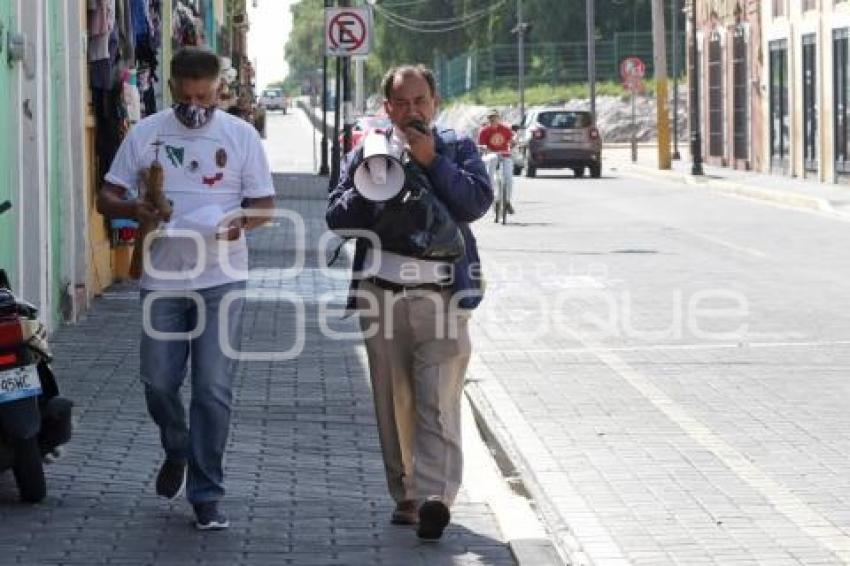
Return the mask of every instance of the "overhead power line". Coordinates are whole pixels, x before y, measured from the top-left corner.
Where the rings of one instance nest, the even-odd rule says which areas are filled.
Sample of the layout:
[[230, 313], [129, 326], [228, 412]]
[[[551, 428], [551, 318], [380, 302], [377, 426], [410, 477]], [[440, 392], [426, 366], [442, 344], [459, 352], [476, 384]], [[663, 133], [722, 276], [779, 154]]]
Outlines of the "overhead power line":
[[[460, 29], [488, 16], [499, 9], [507, 3], [507, 0], [502, 0], [490, 6], [460, 17], [442, 20], [419, 20], [402, 15], [388, 10], [382, 6], [376, 4], [374, 7], [375, 11], [385, 18], [391, 24], [413, 32], [422, 33], [443, 33]], [[437, 29], [431, 26], [442, 26]]]
[[[397, 13], [392, 13], [392, 16], [411, 25], [422, 26], [454, 25], [473, 20], [485, 15], [494, 10], [498, 5], [496, 6], [489, 6], [467, 14], [449, 19], [439, 20], [419, 20]], [[379, 6], [385, 13], [388, 12], [384, 6]]]
[[401, 1], [390, 3], [384, 2], [382, 7], [389, 8], [396, 8], [412, 6], [425, 4], [430, 2], [433, 0], [401, 0]]

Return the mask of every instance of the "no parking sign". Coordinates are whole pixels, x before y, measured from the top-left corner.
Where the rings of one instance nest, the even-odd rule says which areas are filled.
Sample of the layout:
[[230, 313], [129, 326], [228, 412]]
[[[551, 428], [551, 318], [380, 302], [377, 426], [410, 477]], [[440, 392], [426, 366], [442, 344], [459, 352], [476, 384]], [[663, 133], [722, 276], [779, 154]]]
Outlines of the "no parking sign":
[[645, 75], [646, 67], [643, 61], [637, 57], [628, 57], [621, 62], [620, 68], [620, 72], [624, 85], [628, 90], [635, 91], [643, 91], [643, 78]]
[[344, 57], [358, 55], [367, 55], [370, 49], [372, 29], [371, 22], [371, 14], [369, 8], [325, 8], [325, 32], [326, 52], [327, 56], [339, 56]]

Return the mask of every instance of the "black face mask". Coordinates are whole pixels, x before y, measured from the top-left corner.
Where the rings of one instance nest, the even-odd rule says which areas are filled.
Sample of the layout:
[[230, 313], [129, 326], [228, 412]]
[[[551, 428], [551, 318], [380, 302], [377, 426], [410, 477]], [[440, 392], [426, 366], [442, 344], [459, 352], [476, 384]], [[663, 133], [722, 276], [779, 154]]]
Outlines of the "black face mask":
[[172, 107], [176, 118], [187, 128], [194, 129], [200, 128], [207, 124], [212, 118], [216, 109], [216, 105], [205, 106], [183, 103], [174, 103]]

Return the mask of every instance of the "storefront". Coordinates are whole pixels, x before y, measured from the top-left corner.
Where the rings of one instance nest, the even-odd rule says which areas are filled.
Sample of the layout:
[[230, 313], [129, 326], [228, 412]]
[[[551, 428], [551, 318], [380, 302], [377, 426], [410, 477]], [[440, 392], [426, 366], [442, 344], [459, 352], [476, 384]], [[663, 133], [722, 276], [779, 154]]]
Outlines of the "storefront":
[[733, 4], [716, 0], [697, 2], [697, 41], [700, 75], [705, 78], [701, 83], [701, 124], [703, 133], [703, 154], [709, 164], [747, 170], [760, 170], [763, 165], [761, 155], [763, 145], [762, 118], [763, 95], [758, 87], [761, 72], [760, 53], [761, 22], [758, 7], [759, 0], [748, 0]]

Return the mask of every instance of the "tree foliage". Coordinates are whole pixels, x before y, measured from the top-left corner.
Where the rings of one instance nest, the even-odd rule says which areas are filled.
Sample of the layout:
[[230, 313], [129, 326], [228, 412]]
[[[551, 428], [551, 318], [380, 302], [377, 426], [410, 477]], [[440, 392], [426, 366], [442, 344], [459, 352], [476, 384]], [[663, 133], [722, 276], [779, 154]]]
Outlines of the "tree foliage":
[[289, 67], [288, 84], [300, 84], [300, 81], [311, 76], [318, 69], [322, 67], [324, 16], [324, 0], [301, 0], [290, 7], [293, 17], [293, 27], [290, 35], [285, 45], [285, 57]]
[[[379, 11], [375, 15], [375, 41], [367, 66], [368, 79], [372, 87], [376, 87], [384, 70], [398, 63], [421, 63], [432, 65], [437, 54], [453, 56], [470, 49], [487, 47], [496, 44], [514, 44], [517, 36], [511, 32], [517, 25], [517, 0], [378, 0], [378, 7], [406, 21], [451, 21], [494, 7], [486, 16], [458, 29], [437, 33], [425, 33], [394, 24]], [[526, 41], [533, 43], [552, 43], [584, 40], [586, 36], [586, 0], [523, 0], [523, 19], [530, 25]], [[299, 78], [306, 76], [320, 66], [323, 46], [323, 0], [301, 0], [292, 9], [294, 17], [293, 33], [286, 45], [286, 58], [294, 75]], [[615, 32], [646, 31], [651, 30], [651, 6], [649, 0], [596, 0], [596, 37], [611, 37]]]

